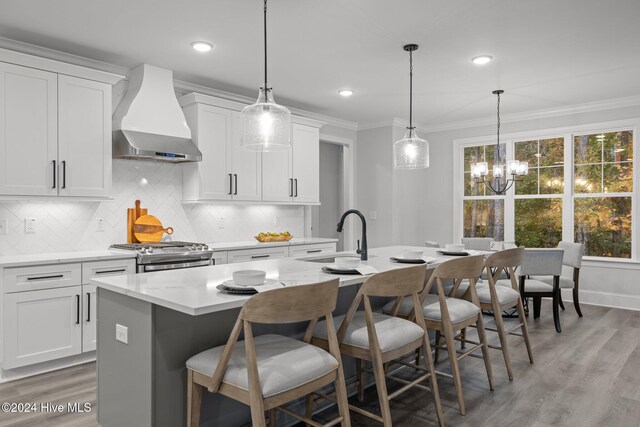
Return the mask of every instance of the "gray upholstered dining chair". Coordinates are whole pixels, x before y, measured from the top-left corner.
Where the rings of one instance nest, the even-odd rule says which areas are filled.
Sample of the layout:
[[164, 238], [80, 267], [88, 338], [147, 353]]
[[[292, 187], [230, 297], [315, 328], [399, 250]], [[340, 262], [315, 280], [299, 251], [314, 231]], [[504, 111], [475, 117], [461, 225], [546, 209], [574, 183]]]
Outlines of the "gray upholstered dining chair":
[[[541, 300], [544, 297], [551, 297], [552, 301], [554, 322], [557, 333], [561, 332], [559, 313], [560, 295], [560, 276], [562, 273], [562, 267], [564, 250], [560, 249], [531, 248], [525, 250], [523, 255], [522, 264], [517, 274], [519, 275], [519, 288], [523, 301], [530, 297], [533, 298], [534, 314], [534, 318], [540, 318]], [[545, 276], [550, 278], [551, 284], [542, 281], [540, 276]], [[498, 283], [506, 285], [510, 287], [510, 283]]]
[[[563, 265], [567, 268], [564, 268], [559, 280], [559, 285], [560, 289], [573, 289], [573, 301], [575, 309], [579, 317], [583, 317], [579, 304], [579, 275], [582, 259], [584, 252], [584, 244], [560, 241], [557, 248], [564, 250]], [[549, 277], [531, 277], [548, 284], [553, 286], [553, 278]], [[559, 305], [564, 311], [564, 306], [561, 299]]]
[[461, 243], [465, 245], [465, 249], [472, 250], [482, 250], [487, 251], [491, 250], [491, 243], [494, 242], [494, 238], [477, 237], [472, 237], [470, 238], [462, 238]]

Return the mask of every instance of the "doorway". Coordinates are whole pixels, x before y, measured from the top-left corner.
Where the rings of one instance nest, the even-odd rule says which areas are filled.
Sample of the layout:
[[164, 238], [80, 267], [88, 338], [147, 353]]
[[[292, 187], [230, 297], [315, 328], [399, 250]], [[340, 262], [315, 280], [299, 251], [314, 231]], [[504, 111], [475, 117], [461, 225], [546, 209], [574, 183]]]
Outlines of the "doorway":
[[336, 229], [337, 224], [344, 209], [343, 203], [344, 191], [344, 179], [343, 166], [344, 146], [340, 144], [329, 143], [321, 141], [319, 149], [320, 154], [319, 158], [320, 174], [319, 178], [320, 188], [320, 201], [321, 205], [312, 207], [312, 237], [335, 238], [339, 239], [337, 246], [338, 251], [344, 251], [344, 240], [343, 233], [338, 233]]

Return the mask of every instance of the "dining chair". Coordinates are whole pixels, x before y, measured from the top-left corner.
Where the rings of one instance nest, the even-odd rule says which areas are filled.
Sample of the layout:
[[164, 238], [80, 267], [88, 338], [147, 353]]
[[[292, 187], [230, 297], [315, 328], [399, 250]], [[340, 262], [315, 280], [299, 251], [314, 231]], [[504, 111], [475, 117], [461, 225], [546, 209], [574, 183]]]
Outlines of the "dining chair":
[[492, 238], [488, 238], [480, 237], [476, 238], [472, 237], [470, 238], [462, 238], [461, 243], [465, 245], [465, 249], [472, 250], [480, 250], [487, 251], [491, 250], [491, 245], [495, 240]]
[[[436, 331], [435, 347], [435, 357], [436, 363], [440, 348], [448, 351], [452, 374], [436, 371], [437, 375], [453, 378], [461, 416], [466, 414], [459, 366], [458, 361], [467, 356], [483, 358], [491, 391], [494, 389], [488, 346], [480, 305], [476, 291], [475, 284], [483, 269], [484, 263], [484, 256], [468, 256], [454, 259], [444, 262], [434, 269], [420, 296], [420, 302], [426, 327]], [[383, 307], [383, 312], [396, 316], [405, 317], [411, 320], [421, 312], [415, 309], [408, 298], [402, 299], [398, 298]], [[478, 329], [479, 342], [467, 340], [462, 331], [474, 323]], [[469, 283], [465, 295], [469, 295], [470, 301], [458, 297], [461, 284], [465, 280]], [[453, 280], [453, 286], [445, 292], [445, 282]], [[437, 294], [430, 293], [434, 283], [436, 284]], [[455, 341], [461, 342], [461, 349], [457, 351]], [[439, 345], [443, 334], [445, 339], [445, 346]], [[482, 356], [474, 354], [479, 348], [482, 352]], [[465, 348], [464, 344], [473, 344], [469, 349]]]
[[[556, 331], [560, 334], [561, 328], [559, 314], [560, 288], [559, 283], [563, 262], [564, 250], [560, 249], [552, 249], [538, 248], [540, 249], [526, 248], [523, 254], [522, 264], [519, 270], [519, 288], [522, 300], [533, 297], [534, 319], [540, 318], [541, 300], [544, 296], [552, 298], [552, 309]], [[540, 276], [546, 276], [550, 278], [551, 284], [545, 282], [540, 280]], [[501, 284], [505, 285], [504, 280]]]
[[[358, 361], [357, 366], [358, 399], [362, 401], [364, 389], [364, 371], [362, 367], [362, 361], [370, 362], [377, 390], [381, 416], [353, 405], [348, 406], [352, 411], [382, 423], [386, 427], [392, 426], [390, 400], [414, 387], [430, 390], [434, 401], [438, 423], [444, 426], [444, 420], [429, 340], [422, 314], [418, 292], [423, 288], [426, 269], [423, 264], [379, 273], [369, 277], [362, 285], [348, 311], [344, 316], [337, 316], [334, 320], [339, 326], [337, 337], [342, 355], [353, 357]], [[414, 317], [416, 322], [372, 311], [371, 297], [400, 298], [409, 298], [412, 307], [419, 314]], [[388, 374], [385, 365], [397, 363], [403, 366], [412, 368], [421, 373], [416, 379], [409, 380]], [[322, 326], [324, 322], [319, 322], [311, 342], [326, 349], [327, 337]], [[402, 361], [403, 356], [412, 355], [418, 348], [423, 348], [425, 355], [423, 366]], [[387, 391], [386, 378], [404, 385], [391, 393]], [[420, 384], [426, 380], [430, 382], [430, 388]], [[364, 311], [357, 311], [361, 303], [364, 303]]]
[[[493, 253], [486, 258], [484, 264], [488, 280], [482, 284], [477, 285], [477, 295], [482, 310], [492, 310], [497, 328], [485, 328], [485, 330], [497, 332], [500, 340], [500, 346], [489, 345], [489, 348], [497, 349], [502, 351], [509, 379], [513, 380], [512, 368], [507, 339], [509, 335], [523, 336], [530, 363], [533, 363], [533, 357], [523, 305], [515, 278], [514, 270], [522, 264], [524, 248], [512, 248]], [[519, 323], [506, 331], [503, 319], [501, 315], [505, 310], [515, 309], [517, 311]], [[496, 282], [500, 279], [501, 275], [506, 269], [511, 287], [503, 286], [496, 286]], [[513, 332], [519, 328], [522, 330], [520, 334]]]
[[[249, 298], [241, 310], [226, 345], [211, 348], [191, 357], [186, 363], [188, 375], [187, 427], [199, 426], [202, 395], [205, 388], [212, 393], [219, 393], [250, 406], [253, 427], [266, 427], [264, 412], [268, 411], [270, 427], [275, 425], [276, 409], [314, 426], [321, 426], [310, 419], [311, 414], [300, 415], [281, 405], [308, 395], [313, 392], [334, 382], [339, 416], [325, 426], [340, 424], [344, 427], [350, 427], [350, 421], [344, 374], [332, 314], [336, 306], [338, 292], [339, 278], [326, 282], [282, 288], [259, 293]], [[302, 341], [281, 335], [269, 334], [253, 337], [252, 324], [276, 324], [295, 323], [310, 321]], [[312, 333], [321, 317], [325, 318], [326, 350], [310, 343]], [[237, 340], [244, 330], [244, 340]]]
[[[573, 299], [574, 307], [579, 317], [583, 317], [579, 304], [579, 281], [581, 264], [584, 251], [584, 244], [560, 241], [557, 248], [564, 250], [563, 265], [571, 271], [569, 272], [564, 268], [559, 280], [559, 285], [560, 289], [572, 289], [573, 293]], [[553, 278], [541, 276], [531, 277], [553, 286]], [[561, 298], [559, 302], [560, 307], [564, 310], [564, 305]]]

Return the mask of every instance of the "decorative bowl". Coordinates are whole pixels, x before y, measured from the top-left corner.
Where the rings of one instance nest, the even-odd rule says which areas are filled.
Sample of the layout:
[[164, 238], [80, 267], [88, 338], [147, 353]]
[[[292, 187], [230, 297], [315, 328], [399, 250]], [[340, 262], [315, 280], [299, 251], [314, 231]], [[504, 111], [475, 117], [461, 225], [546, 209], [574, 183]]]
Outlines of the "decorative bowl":
[[232, 273], [234, 284], [241, 286], [258, 286], [264, 284], [266, 276], [266, 272], [259, 270], [240, 270]]

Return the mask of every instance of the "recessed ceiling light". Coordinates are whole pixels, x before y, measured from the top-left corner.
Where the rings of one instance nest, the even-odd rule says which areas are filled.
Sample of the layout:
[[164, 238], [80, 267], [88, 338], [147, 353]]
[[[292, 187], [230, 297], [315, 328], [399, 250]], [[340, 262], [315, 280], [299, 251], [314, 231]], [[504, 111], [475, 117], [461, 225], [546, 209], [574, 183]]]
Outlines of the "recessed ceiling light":
[[341, 96], [346, 97], [351, 97], [349, 96], [353, 95], [354, 91], [350, 89], [342, 89], [344, 90], [339, 90], [338, 92]]
[[192, 48], [197, 51], [200, 52], [207, 52], [212, 50], [214, 46], [211, 43], [203, 41], [195, 41], [191, 43]]
[[489, 55], [483, 55], [472, 58], [471, 60], [474, 64], [479, 65], [484, 65], [492, 61], [493, 57]]

